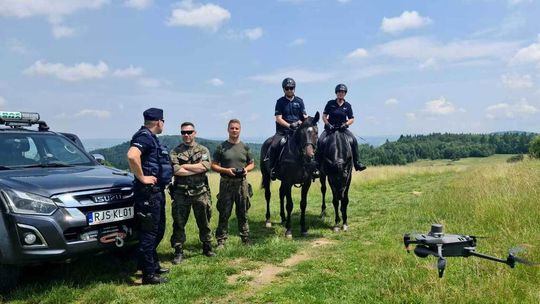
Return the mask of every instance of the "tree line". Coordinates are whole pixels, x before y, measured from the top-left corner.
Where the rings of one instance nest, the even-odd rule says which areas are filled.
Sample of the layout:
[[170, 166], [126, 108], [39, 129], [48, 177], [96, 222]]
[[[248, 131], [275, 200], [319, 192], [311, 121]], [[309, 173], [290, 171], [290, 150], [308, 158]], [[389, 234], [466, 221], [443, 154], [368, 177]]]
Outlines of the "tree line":
[[359, 150], [362, 161], [369, 165], [402, 165], [413, 162], [419, 159], [445, 159], [456, 160], [467, 157], [486, 157], [495, 154], [526, 154], [529, 149], [529, 144], [536, 134], [523, 132], [506, 132], [504, 133], [480, 134], [463, 134], [435, 133], [427, 135], [401, 135], [397, 141], [393, 142], [388, 141], [379, 147], [374, 147], [368, 144], [361, 144]]
[[[530, 143], [537, 134], [524, 132], [506, 132], [502, 133], [482, 134], [465, 134], [435, 133], [427, 135], [401, 135], [397, 141], [391, 142], [387, 140], [383, 145], [377, 147], [367, 144], [359, 145], [360, 158], [366, 165], [402, 165], [414, 162], [419, 159], [447, 159], [456, 160], [467, 157], [485, 157], [495, 154], [524, 154], [528, 153]], [[125, 170], [129, 168], [126, 157], [126, 153], [129, 148], [129, 141], [109, 148], [99, 149], [90, 152], [102, 154], [110, 165]], [[161, 142], [171, 149], [178, 145], [181, 141], [180, 136], [163, 135], [159, 137]], [[197, 142], [207, 147], [212, 155], [221, 141], [198, 138]], [[251, 148], [257, 167], [259, 162], [261, 144], [247, 143]]]

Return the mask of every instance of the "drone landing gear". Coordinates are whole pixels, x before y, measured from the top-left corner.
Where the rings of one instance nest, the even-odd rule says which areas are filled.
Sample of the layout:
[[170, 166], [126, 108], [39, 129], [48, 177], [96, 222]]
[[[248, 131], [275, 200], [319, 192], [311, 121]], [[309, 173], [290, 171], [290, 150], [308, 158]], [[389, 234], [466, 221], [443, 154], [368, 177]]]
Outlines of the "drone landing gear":
[[442, 278], [443, 276], [446, 265], [446, 259], [445, 259], [441, 257], [438, 259], [437, 266], [439, 278]]

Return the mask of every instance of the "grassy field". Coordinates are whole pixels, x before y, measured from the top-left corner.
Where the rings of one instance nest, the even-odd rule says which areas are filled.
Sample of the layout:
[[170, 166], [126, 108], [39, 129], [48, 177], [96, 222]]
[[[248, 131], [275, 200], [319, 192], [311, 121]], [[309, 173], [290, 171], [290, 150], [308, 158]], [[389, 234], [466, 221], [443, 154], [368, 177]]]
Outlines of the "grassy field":
[[[171, 266], [170, 283], [158, 286], [137, 286], [141, 276], [135, 272], [135, 264], [117, 255], [106, 255], [74, 261], [70, 264], [49, 265], [25, 270], [21, 286], [11, 293], [0, 297], [0, 301], [21, 303], [333, 303], [540, 303], [540, 268], [517, 265], [514, 270], [502, 264], [474, 258], [449, 258], [444, 278], [438, 279], [434, 258], [421, 259], [404, 251], [402, 242], [403, 232], [429, 231], [431, 223], [443, 223], [447, 233], [465, 233], [490, 237], [479, 240], [477, 251], [505, 257], [509, 248], [519, 245], [527, 249], [519, 255], [540, 262], [540, 162], [527, 160], [517, 163], [506, 163], [507, 156], [494, 156], [489, 158], [454, 161], [422, 161], [401, 167], [374, 167], [354, 176], [350, 195], [349, 218], [349, 232], [332, 232], [333, 210], [331, 203], [325, 220], [319, 218], [321, 200], [318, 181], [313, 185], [309, 195], [307, 220], [310, 225], [309, 237], [301, 238], [298, 224], [299, 190], [295, 189], [295, 218], [293, 240], [284, 239], [284, 228], [279, 225], [279, 208], [274, 190], [272, 209], [273, 228], [264, 228], [265, 203], [262, 191], [256, 190], [249, 216], [254, 244], [251, 248], [242, 246], [238, 237], [234, 214], [230, 224], [230, 238], [226, 248], [211, 259], [202, 256], [194, 218], [188, 224], [187, 259], [180, 265], [172, 266], [169, 262], [173, 254], [169, 244], [171, 218], [168, 218], [168, 231], [159, 248], [160, 258], [165, 266]], [[211, 185], [215, 204], [218, 176], [211, 174]], [[257, 172], [250, 176], [251, 184], [258, 186], [261, 178]], [[217, 214], [215, 210], [211, 227], [216, 228]], [[275, 191], [279, 183], [273, 183]]]

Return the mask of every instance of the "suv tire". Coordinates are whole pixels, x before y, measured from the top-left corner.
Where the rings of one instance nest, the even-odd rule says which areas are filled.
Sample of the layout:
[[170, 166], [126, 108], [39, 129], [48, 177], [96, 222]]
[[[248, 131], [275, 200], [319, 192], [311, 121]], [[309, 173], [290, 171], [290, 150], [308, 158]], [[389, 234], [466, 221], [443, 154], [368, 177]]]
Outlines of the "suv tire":
[[18, 281], [20, 273], [20, 268], [16, 266], [10, 265], [6, 265], [0, 264], [0, 291], [7, 291], [14, 288], [16, 285]]

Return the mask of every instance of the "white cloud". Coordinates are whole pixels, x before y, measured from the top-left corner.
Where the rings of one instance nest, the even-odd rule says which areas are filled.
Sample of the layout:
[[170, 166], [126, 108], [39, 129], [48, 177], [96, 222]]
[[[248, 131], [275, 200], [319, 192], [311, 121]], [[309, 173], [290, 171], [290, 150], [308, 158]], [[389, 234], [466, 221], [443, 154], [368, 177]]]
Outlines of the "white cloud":
[[410, 113], [405, 113], [405, 115], [408, 121], [415, 121], [417, 118], [416, 114], [412, 112], [408, 112]]
[[409, 29], [414, 29], [423, 27], [428, 25], [432, 23], [432, 20], [428, 17], [423, 17], [419, 15], [417, 11], [405, 11], [398, 17], [388, 18], [384, 17], [382, 21], [381, 28], [384, 32], [395, 34], [403, 31]]
[[125, 78], [141, 76], [143, 73], [143, 69], [139, 67], [135, 67], [131, 65], [128, 68], [124, 69], [117, 69], [113, 72], [113, 76], [121, 78]]
[[77, 31], [73, 28], [61, 25], [53, 25], [52, 29], [52, 33], [55, 38], [57, 39], [71, 37], [75, 36], [76, 32]]
[[533, 105], [529, 104], [526, 99], [522, 99], [522, 100], [516, 103], [511, 104], [507, 103], [500, 103], [489, 106], [485, 108], [486, 117], [490, 119], [509, 119], [520, 118], [540, 112], [538, 108]]
[[[519, 64], [536, 63], [540, 64], [540, 41], [518, 50], [517, 52], [510, 61], [510, 65]], [[540, 34], [539, 36], [539, 40], [540, 40]]]
[[83, 109], [74, 115], [74, 117], [94, 117], [102, 119], [106, 119], [111, 117], [111, 113], [108, 111], [103, 110]]
[[431, 69], [435, 70], [438, 69], [438, 65], [437, 61], [433, 58], [430, 58], [428, 59], [420, 64], [419, 64], [418, 68], [421, 70], [426, 70]]
[[516, 6], [522, 4], [531, 3], [534, 1], [532, 0], [508, 0], [508, 5], [511, 6]]
[[257, 28], [243, 30], [239, 32], [233, 31], [234, 30], [229, 30], [227, 34], [227, 37], [231, 39], [241, 39], [256, 40], [263, 36], [263, 29], [259, 27], [255, 27]]
[[16, 39], [9, 39], [6, 44], [9, 50], [15, 53], [17, 53], [21, 55], [25, 55], [29, 53], [29, 52], [28, 48], [24, 45], [24, 43]]
[[[458, 111], [452, 102], [447, 101], [446, 98], [441, 96], [439, 99], [437, 99], [426, 102], [425, 106], [424, 111], [431, 114], [444, 115], [450, 114], [455, 112]], [[459, 109], [459, 111], [464, 111], [463, 109]]]
[[288, 45], [292, 47], [297, 46], [304, 45], [306, 42], [306, 40], [302, 38], [298, 38], [294, 40], [289, 43]]
[[208, 29], [215, 31], [220, 28], [224, 22], [231, 18], [231, 15], [229, 11], [217, 5], [209, 3], [210, 4], [197, 4], [190, 0], [185, 0], [180, 2], [177, 8], [172, 10], [171, 16], [167, 21], [167, 25], [172, 26], [181, 26], [196, 27]]
[[2, 0], [0, 3], [0, 16], [15, 17], [21, 18], [37, 16], [46, 16], [52, 18], [60, 18], [63, 16], [72, 14], [80, 10], [89, 9], [98, 9], [111, 1], [107, 0]]
[[368, 56], [368, 51], [363, 48], [358, 48], [353, 51], [349, 53], [346, 57], [349, 59], [357, 59], [364, 58]]
[[101, 61], [96, 66], [88, 63], [80, 63], [73, 66], [66, 66], [60, 63], [49, 63], [38, 61], [36, 61], [33, 65], [24, 70], [24, 73], [30, 75], [42, 75], [53, 76], [59, 79], [67, 81], [78, 81], [88, 79], [96, 79], [105, 77], [108, 71], [108, 65]]
[[232, 110], [228, 110], [223, 112], [214, 114], [215, 117], [217, 117], [228, 120], [229, 119], [231, 119], [234, 112]]
[[224, 85], [224, 83], [221, 79], [217, 78], [213, 78], [209, 80], [208, 83], [214, 86], [220, 86]]
[[529, 88], [533, 87], [533, 81], [531, 75], [526, 75], [508, 74], [506, 75], [502, 75], [501, 78], [502, 83], [507, 87], [513, 89], [518, 89]]
[[399, 58], [407, 58], [425, 61], [430, 59], [451, 61], [477, 59], [482, 58], [504, 58], [514, 52], [518, 48], [518, 44], [514, 42], [495, 42], [479, 40], [461, 40], [448, 43], [442, 43], [426, 37], [409, 37], [411, 38], [400, 39], [388, 42], [378, 46], [377, 49], [380, 54], [386, 55]]
[[283, 79], [287, 77], [291, 77], [295, 79], [300, 79], [303, 83], [307, 83], [322, 82], [334, 78], [334, 73], [322, 72], [315, 72], [307, 70], [301, 69], [292, 69], [288, 70], [280, 70], [267, 74], [251, 76], [250, 79], [260, 82], [268, 84], [280, 84]]
[[153, 0], [126, 0], [124, 3], [125, 6], [139, 10], [143, 10], [148, 7], [153, 3]]
[[392, 106], [390, 105], [395, 105], [399, 104], [399, 101], [397, 99], [393, 98], [391, 98], [387, 99], [384, 103], [386, 104], [384, 105]]
[[140, 78], [138, 82], [142, 87], [151, 88], [157, 88], [162, 86], [164, 84], [159, 79], [151, 78]]
[[6, 99], [1, 96], [0, 97], [0, 110], [3, 110], [5, 105], [7, 104], [7, 103]]

